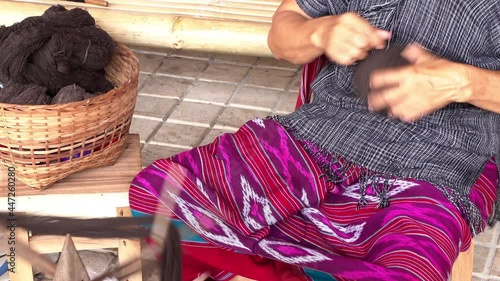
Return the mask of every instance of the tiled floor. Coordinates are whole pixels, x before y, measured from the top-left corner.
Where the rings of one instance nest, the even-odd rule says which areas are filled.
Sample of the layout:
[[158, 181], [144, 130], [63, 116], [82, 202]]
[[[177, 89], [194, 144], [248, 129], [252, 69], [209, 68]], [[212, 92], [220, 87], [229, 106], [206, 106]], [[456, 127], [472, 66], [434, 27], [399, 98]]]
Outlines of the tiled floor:
[[[297, 66], [267, 58], [260, 58], [200, 53], [178, 52], [166, 53], [135, 49], [141, 63], [141, 71], [138, 100], [131, 131], [140, 134], [144, 167], [159, 158], [164, 158], [199, 145], [211, 142], [217, 135], [227, 132], [233, 132], [246, 121], [255, 117], [263, 117], [276, 113], [286, 113], [292, 111], [294, 107], [300, 82], [300, 74]], [[500, 224], [494, 229], [489, 229], [475, 239], [476, 246], [474, 260], [474, 280], [491, 281], [495, 280], [500, 281]], [[102, 258], [103, 263], [109, 263], [109, 256], [101, 254], [96, 254], [95, 258], [89, 260], [93, 264], [98, 264]], [[148, 281], [158, 281], [154, 273], [152, 276], [146, 276]]]
[[175, 52], [165, 53], [140, 50], [135, 50], [141, 63], [139, 94], [131, 131], [139, 133], [143, 147], [143, 166], [148, 165], [158, 158], [166, 157], [187, 149], [210, 142], [218, 135], [225, 132], [233, 132], [245, 122], [255, 117], [264, 117], [271, 114], [289, 112], [293, 110], [300, 81], [299, 67], [291, 64], [266, 58], [260, 58], [199, 53]]

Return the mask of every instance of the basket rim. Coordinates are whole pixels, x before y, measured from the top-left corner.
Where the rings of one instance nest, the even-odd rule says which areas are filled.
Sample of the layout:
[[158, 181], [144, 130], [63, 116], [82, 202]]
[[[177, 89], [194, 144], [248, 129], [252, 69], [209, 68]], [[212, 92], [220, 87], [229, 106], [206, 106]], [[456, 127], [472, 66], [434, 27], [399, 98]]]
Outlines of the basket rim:
[[[0, 103], [0, 109], [16, 109], [21, 110], [26, 109], [30, 110], [34, 109], [43, 110], [55, 110], [68, 107], [69, 106], [78, 106], [88, 104], [88, 103], [102, 99], [106, 99], [112, 96], [116, 91], [120, 91], [126, 89], [131, 85], [133, 77], [129, 77], [126, 81], [119, 86], [114, 88], [107, 92], [97, 96], [87, 99], [81, 101], [77, 101], [68, 103], [59, 104], [37, 105], [24, 105], [20, 104]], [[121, 43], [115, 42], [115, 55], [117, 51], [124, 52], [120, 55], [131, 55], [136, 63], [132, 64], [129, 64], [133, 72], [139, 72], [139, 63], [138, 59], [132, 51], [132, 50], [125, 45]]]

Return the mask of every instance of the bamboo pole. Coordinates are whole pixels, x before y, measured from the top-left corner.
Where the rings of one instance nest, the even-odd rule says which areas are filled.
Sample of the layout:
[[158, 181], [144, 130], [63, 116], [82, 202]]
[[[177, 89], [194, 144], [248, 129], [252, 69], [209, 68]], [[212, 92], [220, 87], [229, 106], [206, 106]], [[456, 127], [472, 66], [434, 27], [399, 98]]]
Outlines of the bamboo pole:
[[[230, 3], [245, 4], [257, 5], [261, 6], [263, 5], [276, 6], [276, 7], [280, 5], [282, 1], [280, 0], [144, 0], [144, 2], [164, 3], [166, 2], [173, 3], [171, 2], [178, 3], [209, 3], [216, 2], [222, 4]], [[111, 2], [123, 2], [132, 1], [132, 2], [135, 0], [111, 0]]]
[[189, 2], [181, 3], [173, 1], [166, 2], [148, 1], [142, 1], [140, 2], [127, 0], [119, 1], [107, 1], [110, 7], [101, 7], [89, 4], [69, 2], [54, 0], [14, 0], [14, 2], [21, 3], [25, 3], [48, 4], [52, 5], [59, 4], [70, 7], [85, 7], [117, 10], [150, 13], [159, 13], [183, 15], [202, 16], [209, 16], [218, 18], [250, 21], [265, 22], [270, 22], [272, 17], [278, 6], [275, 2], [271, 5], [261, 5], [242, 3], [231, 1], [218, 2], [212, 0], [208, 1], [201, 1], [189, 0]]
[[[270, 27], [270, 23], [254, 22], [226, 19], [216, 19], [184, 15], [153, 13], [144, 13], [131, 11], [115, 10], [110, 8], [92, 7], [85, 5], [100, 27], [107, 31], [116, 41], [126, 44], [137, 46], [146, 46], [156, 48], [164, 48], [189, 50], [269, 57], [271, 53], [267, 45], [267, 35]], [[0, 25], [11, 25], [28, 17], [41, 15], [51, 4], [32, 3], [0, 0]], [[74, 6], [64, 4], [69, 8]]]

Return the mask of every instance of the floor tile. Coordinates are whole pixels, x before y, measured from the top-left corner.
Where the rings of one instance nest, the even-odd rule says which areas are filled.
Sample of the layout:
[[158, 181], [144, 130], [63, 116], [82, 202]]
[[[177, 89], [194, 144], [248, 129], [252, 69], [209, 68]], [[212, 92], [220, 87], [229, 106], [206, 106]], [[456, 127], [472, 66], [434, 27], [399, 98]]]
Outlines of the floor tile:
[[260, 57], [257, 62], [257, 66], [262, 67], [278, 67], [294, 69], [295, 70], [299, 68], [301, 66], [293, 64], [285, 60], [278, 60], [274, 58], [266, 57]]
[[494, 229], [489, 227], [485, 229], [485, 231], [474, 238], [474, 241], [477, 242], [490, 245], [492, 241], [492, 236], [494, 232]]
[[195, 85], [190, 88], [187, 94], [184, 99], [186, 101], [201, 101], [215, 104], [224, 105], [229, 99], [233, 93], [236, 88], [236, 85], [214, 82], [208, 82], [198, 81]]
[[198, 59], [209, 60], [213, 55], [213, 54], [205, 52], [194, 51], [190, 50], [173, 50], [169, 53], [174, 57], [181, 57]]
[[178, 99], [183, 96], [188, 88], [194, 81], [190, 79], [159, 76], [153, 76], [148, 83], [144, 86], [140, 92], [142, 94], [152, 95], [156, 95]]
[[204, 139], [200, 145], [204, 145], [208, 144], [212, 142], [219, 136], [226, 133], [232, 133], [236, 132], [236, 130], [232, 130], [216, 129], [212, 129], [207, 135]]
[[200, 76], [200, 80], [208, 81], [212, 81], [229, 82], [236, 83], [240, 82], [250, 69], [250, 68], [246, 66], [242, 66], [225, 64], [215, 63], [211, 63], [208, 67]]
[[483, 272], [484, 266], [485, 268], [485, 263], [488, 257], [490, 249], [486, 247], [479, 246], [475, 246], [474, 251], [473, 268], [473, 272], [477, 272], [479, 273]]
[[152, 139], [153, 141], [163, 143], [189, 147], [193, 147], [202, 141], [208, 128], [178, 124], [169, 123], [165, 123], [159, 130]]
[[160, 74], [178, 76], [178, 77], [193, 78], [197, 77], [201, 71], [205, 69], [208, 63], [205, 61], [195, 60], [184, 58], [172, 58], [170, 57], [164, 61], [163, 65], [158, 69], [157, 73]]
[[135, 114], [145, 116], [158, 118], [163, 119], [165, 116], [178, 102], [177, 100], [169, 99], [165, 98], [153, 97], [139, 95], [137, 98], [136, 106], [135, 110]]
[[257, 117], [264, 118], [270, 115], [272, 113], [268, 111], [261, 111], [253, 110], [238, 108], [226, 108], [222, 114], [219, 118], [214, 128], [221, 129], [229, 129], [227, 130], [237, 129], [247, 122]]
[[140, 67], [140, 72], [143, 73], [149, 74], [154, 72], [159, 66], [161, 62], [165, 59], [165, 56], [155, 55], [150, 54], [136, 53], [137, 58], [138, 56]]
[[208, 127], [215, 122], [220, 112], [224, 108], [221, 106], [214, 105], [203, 103], [199, 103], [182, 101], [179, 105], [170, 116], [166, 122], [180, 122], [192, 125], [199, 126], [204, 126]]
[[496, 252], [492, 267], [490, 274], [491, 275], [496, 276], [500, 276], [500, 249], [496, 249]]
[[496, 276], [500, 276], [500, 249], [497, 249], [495, 254], [495, 258], [493, 261], [493, 265], [491, 268], [490, 276], [491, 275]]
[[281, 95], [276, 108], [276, 112], [280, 114], [287, 114], [292, 112], [295, 110], [298, 94], [294, 92], [286, 92]]
[[142, 89], [141, 88], [145, 82], [146, 83], [151, 77], [151, 75], [149, 74], [142, 74], [142, 72], [139, 76], [138, 83], [138, 89]]
[[500, 222], [496, 223], [496, 224], [494, 232], [497, 238], [495, 239], [494, 240], [494, 245], [496, 242], [496, 245], [499, 249], [500, 247]]
[[215, 54], [214, 57], [214, 61], [219, 62], [226, 62], [235, 63], [239, 64], [250, 65], [254, 64], [257, 60], [259, 58], [252, 56], [243, 56], [228, 54]]
[[172, 50], [171, 48], [162, 47], [146, 46], [129, 45], [129, 48], [135, 52], [133, 53], [146, 53], [150, 54], [163, 55], [165, 56], [169, 54]]
[[274, 107], [280, 96], [282, 92], [275, 90], [271, 90], [263, 88], [255, 88], [243, 87], [234, 95], [229, 104], [230, 106], [243, 107], [265, 110], [270, 110]]
[[271, 69], [256, 68], [252, 69], [246, 82], [246, 85], [253, 86], [257, 86], [273, 88], [282, 90], [288, 85], [295, 74], [295, 72], [291, 70]]
[[130, 129], [130, 133], [134, 133], [139, 134], [140, 138], [141, 141], [145, 141], [151, 134], [158, 125], [160, 121], [136, 117], [134, 116], [132, 120], [131, 126]]
[[142, 163], [143, 167], [144, 167], [148, 166], [154, 162], [159, 159], [163, 159], [168, 158], [181, 152], [187, 150], [185, 149], [179, 148], [159, 145], [151, 144], [147, 144], [141, 153], [142, 157]]
[[300, 70], [294, 77], [290, 86], [289, 91], [298, 92], [300, 88], [301, 85], [302, 73]]

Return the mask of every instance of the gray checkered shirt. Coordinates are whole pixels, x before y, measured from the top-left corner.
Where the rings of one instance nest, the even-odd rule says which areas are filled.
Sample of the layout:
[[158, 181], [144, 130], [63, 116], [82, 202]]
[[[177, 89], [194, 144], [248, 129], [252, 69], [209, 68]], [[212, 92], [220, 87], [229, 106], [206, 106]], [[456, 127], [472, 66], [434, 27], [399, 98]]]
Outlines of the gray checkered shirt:
[[[474, 234], [482, 230], [480, 223], [481, 219], [476, 207], [468, 198], [472, 186], [489, 160], [500, 153], [500, 115], [465, 104], [453, 104], [428, 116], [412, 125], [369, 112], [365, 102], [354, 95], [352, 80], [354, 66], [344, 67], [330, 62], [313, 82], [314, 101], [302, 107], [290, 115], [272, 117], [291, 130], [298, 139], [311, 141], [328, 151], [341, 156], [357, 164], [372, 170], [400, 177], [409, 177], [430, 182], [441, 188], [452, 202], [461, 210], [469, 221]], [[500, 70], [500, 0], [296, 0], [300, 7], [311, 17], [340, 14], [349, 11], [355, 11], [375, 26], [392, 32], [393, 36], [389, 43], [405, 44], [417, 42], [438, 55], [454, 61], [492, 70]], [[492, 217], [491, 223], [500, 218], [500, 205], [497, 204], [496, 217]]]

